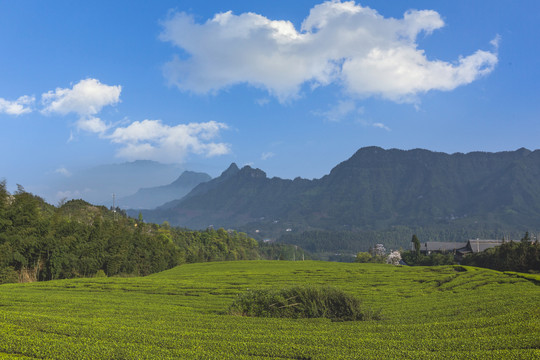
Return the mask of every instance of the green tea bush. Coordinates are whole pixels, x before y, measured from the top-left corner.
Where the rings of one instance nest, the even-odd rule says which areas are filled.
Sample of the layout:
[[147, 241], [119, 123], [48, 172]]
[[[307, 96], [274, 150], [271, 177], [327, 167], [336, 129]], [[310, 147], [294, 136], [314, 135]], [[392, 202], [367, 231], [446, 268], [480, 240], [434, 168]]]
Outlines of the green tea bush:
[[234, 315], [256, 317], [297, 318], [326, 318], [336, 321], [350, 321], [379, 319], [379, 314], [362, 307], [359, 299], [336, 288], [325, 286], [296, 286], [279, 290], [266, 289], [262, 290], [251, 290], [238, 296], [230, 306], [228, 313]]

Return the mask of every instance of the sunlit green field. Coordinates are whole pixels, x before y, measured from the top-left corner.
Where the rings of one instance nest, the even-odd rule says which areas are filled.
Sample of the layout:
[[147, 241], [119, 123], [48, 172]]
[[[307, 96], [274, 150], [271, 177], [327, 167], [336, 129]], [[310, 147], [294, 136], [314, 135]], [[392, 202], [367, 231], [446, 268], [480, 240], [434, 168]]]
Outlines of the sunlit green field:
[[[516, 274], [505, 274], [495, 271], [473, 268], [461, 271], [452, 267], [396, 267], [378, 264], [349, 264], [324, 262], [244, 261], [184, 265], [171, 270], [143, 278], [103, 278], [68, 280], [0, 286], [0, 358], [109, 359], [350, 359], [540, 359], [540, 288], [538, 276], [525, 279]], [[383, 320], [362, 322], [332, 322], [326, 319], [281, 319], [240, 317], [224, 314], [235, 295], [248, 289], [269, 287], [280, 288], [297, 284], [326, 284], [340, 288], [361, 298], [368, 308], [381, 310]]]

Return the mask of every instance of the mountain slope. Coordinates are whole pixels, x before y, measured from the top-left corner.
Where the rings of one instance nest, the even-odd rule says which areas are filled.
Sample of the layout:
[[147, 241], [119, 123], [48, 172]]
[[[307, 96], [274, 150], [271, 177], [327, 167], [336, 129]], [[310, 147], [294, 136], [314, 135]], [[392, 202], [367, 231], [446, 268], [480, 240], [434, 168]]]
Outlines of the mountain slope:
[[282, 231], [291, 227], [298, 229], [343, 230], [382, 230], [398, 226], [420, 227], [449, 224], [466, 227], [472, 226], [497, 229], [506, 228], [540, 227], [540, 152], [521, 149], [511, 152], [488, 153], [482, 152], [447, 154], [418, 149], [408, 151], [367, 147], [359, 150], [349, 159], [336, 166], [328, 175], [316, 180], [267, 178], [263, 171], [249, 167], [228, 170], [218, 178], [197, 187], [184, 198], [168, 206], [144, 213], [145, 219], [156, 222], [166, 220], [175, 225], [198, 228], [210, 226], [247, 227], [256, 223], [258, 228], [271, 227], [279, 221]]
[[293, 181], [276, 178], [269, 179], [263, 171], [247, 166], [239, 170], [233, 163], [220, 177], [199, 185], [183, 198], [163, 205], [152, 211], [143, 211], [144, 218], [150, 221], [168, 221], [172, 224], [196, 228], [205, 228], [211, 225], [228, 227], [242, 225], [263, 218], [277, 216], [285, 210], [284, 205], [297, 196], [298, 190], [302, 190], [310, 181], [299, 179]]
[[211, 178], [208, 174], [189, 171], [184, 171], [175, 181], [167, 185], [155, 187], [139, 189], [135, 194], [119, 199], [119, 204], [123, 207], [135, 209], [151, 209], [170, 201], [173, 199], [179, 199], [186, 195], [195, 187], [201, 183], [209, 181]]

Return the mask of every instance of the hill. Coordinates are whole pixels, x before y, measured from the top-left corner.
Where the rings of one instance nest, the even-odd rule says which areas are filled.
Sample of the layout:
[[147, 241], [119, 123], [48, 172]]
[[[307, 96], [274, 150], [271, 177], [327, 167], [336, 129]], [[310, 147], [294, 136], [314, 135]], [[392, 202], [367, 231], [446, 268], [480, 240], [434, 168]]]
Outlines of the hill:
[[119, 199], [118, 202], [122, 208], [141, 209], [151, 209], [171, 201], [171, 199], [180, 199], [190, 192], [193, 188], [201, 183], [211, 180], [210, 174], [188, 171], [184, 171], [175, 181], [167, 185], [139, 189], [136, 193]]
[[[0, 284], [0, 357], [74, 359], [320, 359], [535, 359], [540, 357], [540, 301], [537, 284], [521, 275], [468, 267], [400, 267], [378, 264], [343, 264], [326, 262], [240, 261], [189, 264], [143, 278], [102, 278], [66, 280], [27, 284]], [[256, 318], [226, 315], [226, 311], [237, 295], [252, 289], [280, 289], [298, 284], [331, 285], [359, 298], [365, 306], [380, 311], [382, 320], [333, 322], [327, 319], [294, 319]]]
[[533, 152], [526, 149], [495, 153], [480, 152], [448, 154], [419, 149], [409, 151], [369, 147], [358, 150], [352, 157], [333, 168], [328, 175], [316, 180], [268, 178], [262, 170], [246, 166], [239, 170], [234, 164], [219, 177], [197, 187], [182, 199], [143, 213], [145, 218], [155, 222], [168, 221], [172, 224], [195, 228], [205, 228], [209, 225], [240, 228], [255, 236], [265, 236], [276, 239], [282, 237], [302, 242], [297, 237], [307, 231], [356, 233], [374, 239], [376, 233], [388, 232], [397, 246], [406, 246], [413, 231], [424, 232], [425, 236], [446, 241], [481, 236], [501, 237], [510, 233], [517, 236], [528, 230], [533, 231], [540, 228], [540, 149]]
[[6, 189], [6, 181], [0, 181], [0, 283], [36, 281], [95, 276], [96, 274], [129, 276], [146, 275], [168, 269], [183, 263], [224, 260], [292, 258], [296, 255], [305, 257], [302, 251], [289, 246], [274, 244], [259, 244], [244, 233], [222, 229], [198, 231], [175, 228], [166, 223], [159, 225], [145, 222], [140, 218], [136, 219], [130, 218], [118, 208], [113, 210], [102, 206], [95, 206], [82, 200], [71, 200], [56, 207], [48, 204], [42, 199], [27, 192], [20, 186], [17, 192], [10, 194]]

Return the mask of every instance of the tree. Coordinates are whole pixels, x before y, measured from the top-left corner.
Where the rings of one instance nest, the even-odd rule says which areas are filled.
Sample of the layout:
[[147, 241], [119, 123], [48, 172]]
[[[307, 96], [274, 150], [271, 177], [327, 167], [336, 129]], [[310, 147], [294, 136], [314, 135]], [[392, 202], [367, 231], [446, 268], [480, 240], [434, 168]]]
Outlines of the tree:
[[401, 260], [401, 255], [399, 251], [392, 251], [388, 256], [386, 262], [389, 264], [395, 265], [399, 265], [399, 264]]
[[413, 244], [415, 252], [417, 257], [420, 255], [420, 251], [421, 245], [419, 240], [416, 234], [415, 233], [412, 237], [412, 240], [411, 240]]
[[368, 252], [358, 252], [356, 256], [356, 258], [355, 262], [362, 263], [366, 263], [371, 262], [372, 258], [372, 255]]

